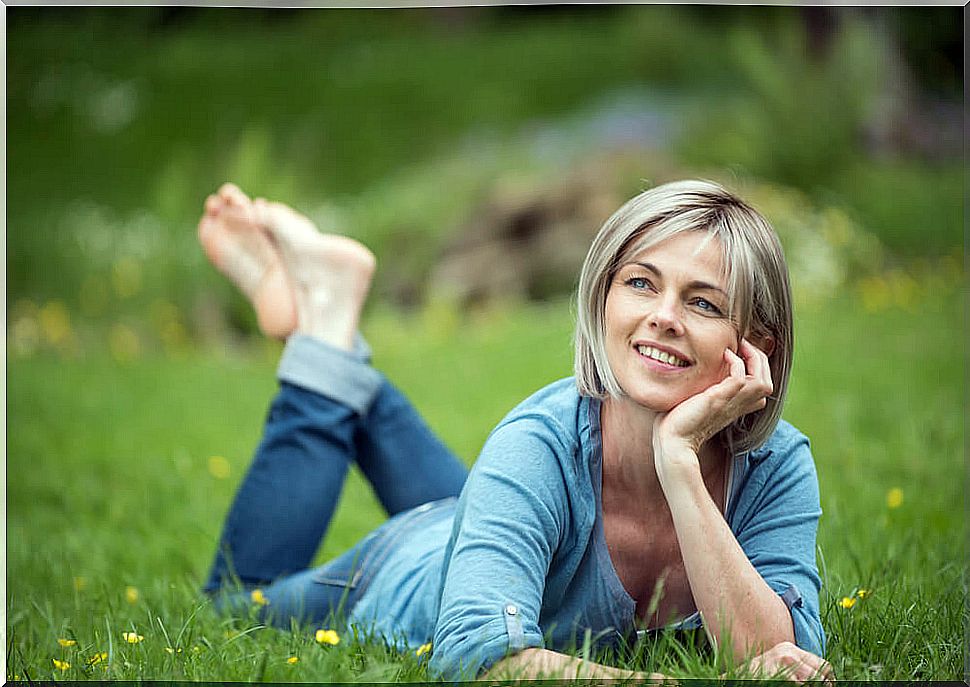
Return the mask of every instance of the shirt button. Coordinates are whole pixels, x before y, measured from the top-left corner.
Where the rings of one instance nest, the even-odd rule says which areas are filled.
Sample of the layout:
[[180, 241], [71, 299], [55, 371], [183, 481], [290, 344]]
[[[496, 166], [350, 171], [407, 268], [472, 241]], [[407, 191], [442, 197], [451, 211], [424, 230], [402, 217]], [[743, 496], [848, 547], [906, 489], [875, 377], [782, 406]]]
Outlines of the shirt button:
[[507, 615], [513, 616], [517, 614], [518, 610], [516, 606], [512, 604], [510, 604], [505, 607], [505, 611]]

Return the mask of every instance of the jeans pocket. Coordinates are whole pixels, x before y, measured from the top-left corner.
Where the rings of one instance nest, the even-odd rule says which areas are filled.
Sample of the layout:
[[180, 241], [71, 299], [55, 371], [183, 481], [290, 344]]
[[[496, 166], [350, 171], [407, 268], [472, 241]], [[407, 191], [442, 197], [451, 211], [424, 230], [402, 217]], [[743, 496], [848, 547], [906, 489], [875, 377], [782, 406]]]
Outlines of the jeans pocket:
[[331, 561], [317, 568], [312, 578], [314, 583], [324, 585], [339, 587], [349, 590], [354, 590], [360, 585], [365, 572], [365, 564], [368, 557], [368, 553], [375, 542], [377, 531], [371, 533], [350, 549]]
[[317, 584], [337, 586], [349, 589], [356, 589], [361, 579], [363, 573], [363, 569], [358, 569], [347, 574], [339, 574], [339, 572], [319, 571], [319, 575], [314, 576], [313, 582]]

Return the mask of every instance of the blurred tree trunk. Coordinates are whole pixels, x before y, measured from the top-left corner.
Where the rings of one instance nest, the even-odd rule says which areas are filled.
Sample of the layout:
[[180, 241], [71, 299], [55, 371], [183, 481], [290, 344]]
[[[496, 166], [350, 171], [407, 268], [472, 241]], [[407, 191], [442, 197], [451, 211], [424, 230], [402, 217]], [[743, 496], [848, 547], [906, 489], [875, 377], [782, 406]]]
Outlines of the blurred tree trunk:
[[[825, 6], [801, 6], [800, 11], [808, 39], [808, 45], [809, 57], [816, 62], [823, 62], [827, 56], [839, 29], [839, 13], [836, 8]], [[838, 10], [844, 11], [844, 8], [838, 8]]]

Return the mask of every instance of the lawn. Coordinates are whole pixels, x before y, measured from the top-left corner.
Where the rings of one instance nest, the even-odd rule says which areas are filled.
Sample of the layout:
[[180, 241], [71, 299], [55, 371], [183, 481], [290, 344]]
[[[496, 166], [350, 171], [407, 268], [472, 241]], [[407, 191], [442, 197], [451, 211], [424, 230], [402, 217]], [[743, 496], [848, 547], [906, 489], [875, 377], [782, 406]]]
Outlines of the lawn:
[[[70, 359], [47, 354], [9, 359], [8, 370], [7, 552], [8, 678], [288, 681], [411, 680], [424, 678], [424, 657], [397, 653], [366, 637], [343, 637], [338, 645], [317, 642], [310, 626], [280, 632], [251, 622], [220, 620], [196, 591], [208, 566], [222, 517], [254, 447], [272, 392], [276, 345], [236, 350], [211, 350], [172, 357], [153, 355], [121, 363], [105, 355]], [[908, 292], [887, 281], [885, 298], [873, 297], [872, 286], [847, 288], [831, 299], [800, 307], [796, 319], [798, 348], [786, 417], [810, 436], [820, 478], [824, 513], [819, 530], [819, 561], [825, 583], [822, 606], [830, 659], [841, 679], [955, 679], [962, 674], [966, 614], [964, 524], [962, 304], [958, 271], [907, 280]], [[407, 317], [378, 309], [369, 313], [363, 328], [375, 349], [375, 363], [407, 393], [449, 444], [470, 464], [492, 425], [524, 394], [571, 371], [570, 303], [559, 301], [544, 305], [495, 307], [473, 316], [443, 310]], [[352, 543], [383, 517], [360, 477], [352, 475], [331, 531], [318, 556], [323, 561]], [[718, 657], [665, 639], [613, 660], [622, 665], [660, 669], [683, 677], [716, 675]]]

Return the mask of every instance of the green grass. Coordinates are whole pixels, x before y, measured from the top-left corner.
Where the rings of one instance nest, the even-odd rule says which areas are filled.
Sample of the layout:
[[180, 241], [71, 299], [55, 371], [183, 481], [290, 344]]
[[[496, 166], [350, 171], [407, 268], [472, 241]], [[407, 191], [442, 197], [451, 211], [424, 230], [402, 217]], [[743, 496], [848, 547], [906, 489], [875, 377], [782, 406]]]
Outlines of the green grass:
[[[91, 679], [326, 681], [416, 680], [425, 677], [423, 659], [389, 650], [381, 642], [345, 637], [337, 647], [316, 645], [310, 627], [278, 632], [245, 620], [220, 620], [196, 591], [209, 563], [222, 518], [254, 446], [273, 388], [274, 346], [243, 353], [215, 350], [171, 358], [152, 356], [123, 365], [103, 356], [64, 360], [49, 355], [8, 361], [7, 593], [8, 677]], [[867, 310], [856, 288], [798, 313], [796, 363], [786, 417], [810, 435], [820, 477], [824, 513], [818, 534], [824, 585], [822, 603], [830, 660], [841, 678], [954, 679], [962, 674], [963, 624], [966, 619], [963, 435], [962, 300], [956, 283], [938, 280], [924, 283], [917, 303]], [[559, 302], [540, 307], [509, 306], [462, 317], [442, 307], [411, 318], [375, 309], [364, 324], [379, 367], [408, 394], [449, 445], [470, 463], [492, 425], [522, 397], [550, 380], [571, 373], [569, 304]], [[684, 676], [717, 676], [720, 659], [671, 636], [641, 645], [631, 655], [604, 657], [621, 665], [658, 669]], [[352, 475], [319, 560], [340, 552], [383, 519], [378, 506], [360, 477]], [[210, 456], [225, 456], [231, 471], [219, 479], [208, 469]], [[837, 603], [862, 587], [871, 593], [848, 610]], [[887, 491], [902, 488], [902, 506], [887, 508]], [[143, 642], [128, 645], [121, 635], [130, 630], [144, 636]], [[109, 654], [103, 662], [87, 668], [86, 661], [99, 651]], [[128, 585], [140, 591], [134, 604], [125, 599]], [[53, 658], [72, 664], [65, 673], [53, 668]], [[75, 639], [75, 647], [59, 647], [57, 638]]]

